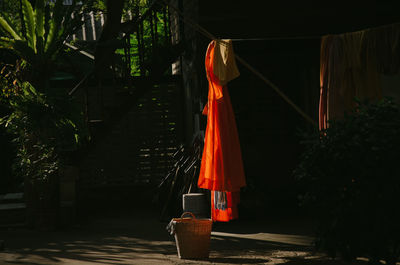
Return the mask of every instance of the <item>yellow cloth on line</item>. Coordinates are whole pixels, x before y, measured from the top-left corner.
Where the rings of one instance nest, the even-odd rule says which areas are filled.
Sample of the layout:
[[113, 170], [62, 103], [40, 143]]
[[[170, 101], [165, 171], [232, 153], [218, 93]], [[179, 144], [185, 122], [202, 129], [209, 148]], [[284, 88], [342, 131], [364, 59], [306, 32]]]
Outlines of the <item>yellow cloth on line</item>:
[[238, 77], [240, 74], [236, 64], [235, 55], [233, 49], [232, 41], [229, 39], [220, 39], [215, 41], [214, 56], [214, 66], [213, 73], [218, 77], [221, 87], [225, 85], [230, 81]]

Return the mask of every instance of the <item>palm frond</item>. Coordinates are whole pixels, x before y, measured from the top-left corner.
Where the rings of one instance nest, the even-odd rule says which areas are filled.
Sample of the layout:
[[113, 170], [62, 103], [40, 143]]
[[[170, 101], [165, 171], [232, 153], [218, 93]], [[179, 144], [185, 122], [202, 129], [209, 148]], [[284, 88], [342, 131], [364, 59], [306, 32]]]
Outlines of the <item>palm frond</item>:
[[34, 50], [36, 53], [36, 38], [35, 23], [35, 19], [34, 12], [32, 6], [28, 0], [22, 0], [22, 9], [24, 17], [25, 26], [27, 35], [27, 39], [29, 44]]
[[49, 33], [50, 29], [51, 11], [51, 6], [48, 4], [46, 4], [44, 10], [44, 41], [46, 44], [47, 37]]
[[35, 10], [36, 26], [36, 32], [37, 38], [36, 49], [38, 54], [42, 54], [44, 50], [44, 40], [45, 24], [44, 26], [45, 20], [45, 9], [44, 11], [45, 5], [45, 0], [36, 0]]
[[63, 18], [63, 6], [62, 1], [56, 1], [56, 2], [54, 6], [50, 12], [52, 12], [52, 16], [49, 20], [49, 32], [46, 39], [45, 49], [46, 53], [47, 51], [54, 41], [59, 33], [59, 32]]
[[12, 49], [14, 41], [15, 40], [5, 37], [0, 37], [0, 49], [10, 49], [8, 50]]
[[16, 32], [13, 27], [11, 23], [9, 23], [7, 18], [0, 15], [0, 27], [6, 32], [11, 35], [14, 39], [18, 40], [22, 39], [21, 38]]
[[45, 1], [43, 0], [36, 0], [35, 10], [36, 26], [36, 33], [38, 37], [43, 37], [44, 35], [44, 28], [45, 14], [44, 10], [45, 6]]

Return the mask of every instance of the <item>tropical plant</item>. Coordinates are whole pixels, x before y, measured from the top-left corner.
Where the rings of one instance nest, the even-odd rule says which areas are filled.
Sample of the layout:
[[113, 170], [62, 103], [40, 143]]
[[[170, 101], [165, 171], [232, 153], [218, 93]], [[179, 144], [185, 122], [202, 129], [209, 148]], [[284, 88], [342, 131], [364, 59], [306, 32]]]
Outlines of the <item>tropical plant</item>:
[[77, 6], [77, 0], [70, 6], [64, 6], [62, 1], [55, 1], [36, 0], [34, 9], [28, 0], [21, 0], [23, 14], [22, 21], [24, 30], [13, 22], [7, 15], [0, 14], [0, 48], [16, 54], [19, 59], [13, 67], [9, 65], [2, 68], [2, 74], [0, 78], [2, 89], [0, 96], [0, 102], [6, 110], [7, 116], [1, 118], [0, 123], [15, 137], [14, 142], [17, 147], [17, 158], [14, 164], [14, 174], [24, 179], [25, 195], [30, 209], [36, 214], [38, 208], [54, 207], [57, 200], [57, 181], [59, 168], [64, 164], [68, 164], [72, 152], [77, 149], [82, 139], [85, 139], [87, 135], [82, 113], [79, 107], [68, 94], [66, 90], [51, 86], [50, 78], [57, 69], [60, 56], [64, 51], [64, 43], [82, 22], [79, 10], [84, 6]]
[[15, 66], [6, 65], [1, 69], [0, 82], [3, 88], [0, 95], [0, 103], [8, 115], [0, 118], [0, 122], [14, 138], [14, 142], [17, 147], [17, 158], [13, 166], [15, 178], [23, 179], [25, 190], [25, 194], [29, 208], [34, 212], [39, 208], [54, 207], [57, 202], [57, 180], [59, 167], [68, 163], [72, 152], [76, 150], [87, 135], [86, 127], [80, 109], [67, 95], [67, 91], [57, 90], [52, 90], [46, 94], [37, 90], [27, 81], [21, 81], [24, 71], [24, 64], [20, 63]]
[[345, 116], [343, 120], [331, 121], [327, 130], [306, 135], [307, 145], [300, 163], [294, 173], [302, 187], [301, 201], [304, 205], [308, 205], [313, 212], [319, 223], [316, 245], [319, 249], [327, 251], [334, 257], [338, 255], [346, 259], [354, 259], [359, 256], [365, 256], [369, 257], [371, 264], [379, 264], [379, 260], [385, 260], [387, 264], [395, 264], [400, 256], [400, 215], [398, 209], [398, 203], [400, 199], [400, 170], [398, 166], [398, 155], [400, 151], [400, 106], [393, 101], [387, 99], [375, 104], [362, 104], [353, 112]]
[[[49, 79], [53, 72], [60, 54], [69, 35], [73, 33], [82, 22], [79, 10], [84, 9], [85, 5], [77, 5], [77, 1], [72, 1], [72, 5], [64, 6], [62, 1], [56, 1], [36, 0], [34, 10], [29, 0], [21, 0], [22, 18], [24, 30], [13, 23], [8, 15], [0, 14], [0, 48], [8, 50], [21, 58], [14, 69], [5, 66], [2, 71], [3, 92], [2, 97], [2, 103], [8, 110], [10, 115], [3, 119], [5, 125], [20, 137], [24, 142], [27, 138], [33, 141], [32, 147], [40, 143], [55, 147], [58, 155], [66, 149], [73, 149], [77, 141], [75, 122], [79, 123], [82, 119], [81, 113], [66, 92], [60, 89], [49, 89]], [[18, 142], [21, 146], [20, 151], [26, 149], [23, 142]], [[30, 172], [31, 178], [37, 173]], [[33, 154], [27, 151], [28, 156]]]
[[0, 9], [2, 14], [7, 14], [7, 16], [12, 22], [13, 20], [13, 24], [18, 25], [19, 28], [20, 26], [20, 20], [18, 19], [20, 10], [20, 1], [12, 0], [3, 0], [1, 1], [0, 2]]
[[82, 23], [82, 19], [80, 10], [83, 6], [77, 6], [74, 0], [70, 6], [64, 6], [63, 1], [49, 2], [45, 0], [36, 0], [34, 9], [28, 0], [22, 0], [23, 25], [24, 29], [20, 28], [13, 22], [11, 18], [5, 14], [0, 14], [0, 49], [5, 49], [9, 50], [17, 55], [25, 61], [29, 67], [30, 75], [26, 78], [34, 85], [40, 85], [39, 90], [43, 90], [46, 85], [46, 80], [52, 75], [54, 68], [54, 64], [60, 52], [63, 48], [64, 43], [67, 39]]

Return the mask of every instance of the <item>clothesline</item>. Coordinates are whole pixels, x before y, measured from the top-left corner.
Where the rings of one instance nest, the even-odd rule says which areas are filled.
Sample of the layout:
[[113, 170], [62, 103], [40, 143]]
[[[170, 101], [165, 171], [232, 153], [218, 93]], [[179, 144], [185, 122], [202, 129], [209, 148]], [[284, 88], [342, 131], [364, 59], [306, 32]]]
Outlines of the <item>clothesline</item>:
[[238, 38], [234, 39], [230, 38], [220, 38], [223, 39], [230, 39], [237, 42], [244, 41], [254, 41], [285, 40], [299, 40], [316, 39], [320, 39], [324, 36], [329, 35], [338, 35], [361, 32], [369, 30], [376, 30], [383, 29], [388, 27], [392, 27], [399, 26], [400, 24], [400, 23], [390, 23], [392, 24], [387, 24], [363, 29], [349, 32], [342, 33], [328, 34], [309, 36], [288, 36], [284, 37], [280, 36], [271, 37], [253, 38]]
[[[257, 76], [262, 80], [276, 92], [307, 121], [313, 125], [313, 126], [318, 128], [318, 124], [289, 98], [273, 83], [267, 78], [257, 70], [254, 68], [243, 59], [237, 55], [235, 55], [236, 59]], [[187, 17], [177, 8], [169, 3], [165, 0], [162, 0], [165, 4], [171, 8], [180, 15], [183, 21], [191, 26], [200, 33], [212, 40], [218, 39], [216, 37], [204, 28], [197, 23], [191, 19]]]
[[[278, 40], [276, 41], [283, 40], [306, 40], [321, 39], [321, 36], [293, 36], [289, 37], [272, 37], [254, 38], [243, 38], [231, 39], [233, 42], [252, 41], [265, 41]], [[224, 39], [228, 39], [230, 38], [222, 38]]]

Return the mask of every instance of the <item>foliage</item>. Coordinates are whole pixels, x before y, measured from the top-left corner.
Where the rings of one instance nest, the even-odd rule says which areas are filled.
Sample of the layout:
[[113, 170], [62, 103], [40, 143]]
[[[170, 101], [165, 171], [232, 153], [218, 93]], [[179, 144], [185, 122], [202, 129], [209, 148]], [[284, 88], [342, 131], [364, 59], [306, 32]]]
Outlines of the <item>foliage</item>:
[[[164, 27], [167, 23], [164, 18], [163, 13], [159, 10], [161, 5], [153, 4], [155, 5], [151, 7], [154, 1], [146, 0], [125, 0], [122, 15], [123, 21], [134, 21], [143, 16], [152, 8], [155, 12], [153, 24], [152, 26], [148, 18], [143, 20], [141, 38], [143, 50], [139, 49], [138, 33], [128, 35], [129, 39], [123, 42], [129, 42], [129, 46], [124, 48], [120, 48], [120, 43], [115, 53], [120, 56], [115, 57], [118, 68], [123, 69], [123, 65], [130, 63], [131, 72], [129, 74], [136, 76], [140, 76], [140, 65], [141, 65], [139, 53], [143, 56], [144, 65], [143, 65], [145, 73], [142, 74], [149, 75], [153, 73], [154, 67], [162, 65], [165, 68], [164, 64], [170, 65], [173, 62], [165, 62], [164, 58], [161, 58], [160, 54], [162, 54], [166, 57], [170, 57], [172, 48], [171, 45], [166, 45], [166, 43], [170, 43], [165, 35]], [[107, 12], [106, 5], [104, 0], [95, 0], [94, 6], [98, 7], [102, 12]], [[127, 48], [130, 49], [129, 52], [135, 58], [130, 60], [130, 62], [122, 62], [129, 58], [124, 57]], [[153, 40], [152, 33], [157, 27], [157, 32], [153, 32], [153, 34], [157, 34], [158, 38], [154, 48], [153, 45]]]
[[45, 180], [55, 173], [62, 159], [68, 151], [76, 149], [80, 134], [85, 135], [83, 128], [82, 115], [64, 89], [49, 88], [49, 80], [55, 70], [66, 40], [82, 23], [80, 12], [86, 5], [77, 5], [77, 1], [73, 1], [71, 6], [64, 6], [62, 1], [56, 1], [36, 0], [34, 8], [28, 0], [21, 0], [21, 8], [23, 25], [19, 26], [10, 18], [10, 14], [4, 13], [0, 15], [0, 48], [7, 50], [17, 55], [20, 59], [15, 67], [11, 66], [2, 67], [1, 83], [2, 91], [0, 98], [0, 102], [8, 111], [9, 115], [2, 118], [1, 123], [16, 136], [15, 142], [18, 147], [18, 162], [16, 168], [20, 176], [28, 177], [32, 180], [39, 179]]
[[64, 43], [68, 38], [81, 24], [81, 10], [87, 7], [86, 3], [78, 6], [75, 0], [71, 6], [64, 6], [61, 0], [56, 1], [38, 0], [34, 1], [34, 8], [28, 0], [21, 0], [22, 15], [20, 20], [23, 25], [19, 25], [7, 14], [1, 13], [0, 18], [0, 48], [17, 55], [17, 62], [13, 65], [4, 65], [5, 59], [1, 57], [0, 94], [0, 102], [7, 115], [0, 118], [0, 124], [14, 137], [14, 141], [17, 151], [17, 157], [13, 165], [14, 176], [23, 180], [24, 188], [24, 194], [27, 204], [27, 221], [32, 224], [41, 219], [40, 213], [50, 210], [54, 212], [58, 199], [58, 173], [61, 166], [68, 164], [73, 153], [88, 136], [81, 109], [68, 94], [66, 89], [58, 87], [51, 79], [55, 72], [61, 69], [60, 59], [65, 52]]
[[38, 91], [27, 81], [20, 81], [20, 76], [23, 71], [23, 65], [19, 64], [14, 68], [7, 66], [3, 66], [0, 81], [3, 88], [0, 99], [1, 105], [8, 109], [8, 115], [0, 119], [0, 124], [5, 126], [9, 132], [16, 136], [14, 140], [18, 147], [18, 162], [15, 167], [17, 175], [24, 177], [29, 176], [30, 180], [48, 181], [57, 171], [60, 163], [67, 162], [68, 157], [68, 153], [77, 149], [82, 139], [84, 139], [86, 134], [84, 123], [79, 109], [65, 93], [67, 92], [54, 90], [47, 94], [42, 93]]
[[20, 9], [19, 2], [20, 1], [14, 0], [3, 0], [1, 1], [0, 2], [0, 13], [5, 14], [9, 17], [12, 22], [13, 20], [13, 24], [18, 25], [20, 28], [19, 13]]
[[329, 252], [333, 257], [340, 253], [342, 258], [351, 259], [364, 254], [369, 257], [372, 263], [376, 263], [383, 258], [388, 264], [395, 264], [400, 255], [400, 214], [398, 210], [398, 203], [400, 199], [400, 169], [398, 165], [398, 155], [400, 151], [400, 106], [387, 98], [377, 104], [360, 104], [357, 109], [342, 120], [332, 121], [327, 130], [306, 135], [306, 141], [307, 145], [301, 161], [294, 173], [304, 189], [301, 199], [304, 204], [310, 206], [319, 219], [319, 226], [316, 244], [318, 248]]
[[24, 26], [24, 30], [20, 27], [6, 14], [0, 15], [0, 48], [9, 50], [17, 55], [25, 61], [29, 67], [30, 76], [26, 77], [34, 85], [39, 84], [40, 91], [44, 89], [46, 79], [53, 74], [54, 64], [60, 52], [63, 48], [63, 44], [72, 32], [73, 32], [82, 24], [82, 18], [79, 11], [83, 6], [77, 7], [75, 0], [71, 6], [64, 6], [60, 0], [54, 3], [43, 0], [36, 0], [34, 9], [28, 0], [22, 0], [22, 9]]
[[[125, 0], [124, 3], [123, 14], [123, 18], [126, 20], [130, 18], [130, 14], [135, 13], [134, 11], [138, 8], [139, 13], [142, 14], [148, 6], [150, 1], [148, 0]], [[91, 5], [93, 9], [93, 10], [100, 11], [106, 13], [107, 13], [107, 11], [106, 0], [93, 0], [92, 4]]]
[[[166, 65], [170, 66], [171, 54], [175, 55], [176, 51], [169, 44], [170, 42], [165, 35], [164, 25], [168, 23], [165, 19], [163, 12], [160, 9], [162, 5], [156, 3], [152, 6], [154, 1], [146, 0], [125, 0], [122, 12], [122, 20], [124, 21], [119, 28], [123, 31], [127, 31], [138, 26], [137, 20], [148, 12], [150, 8], [155, 12], [153, 24], [153, 31], [157, 28], [157, 32], [153, 34], [157, 34], [157, 43], [153, 48], [153, 42], [151, 25], [149, 18], [143, 20], [143, 25], [141, 38], [143, 50], [139, 49], [138, 38], [137, 33], [125, 35], [130, 39], [116, 39], [102, 40], [102, 44], [97, 46], [116, 48], [113, 62], [115, 69], [123, 73], [126, 69], [128, 63], [131, 70], [130, 74], [134, 76], [141, 76], [141, 65], [145, 75], [152, 75], [153, 72], [165, 71]], [[106, 0], [92, 0], [89, 10], [96, 12], [108, 13]], [[74, 45], [95, 54], [96, 44], [92, 41], [75, 40]], [[126, 56], [127, 48], [132, 57]], [[95, 59], [100, 62], [105, 59]], [[163, 70], [155, 69], [157, 67]], [[173, 59], [176, 60], [176, 55]]]
[[[148, 20], [143, 20], [143, 44], [144, 48], [143, 53], [144, 66], [145, 74], [149, 75], [153, 72], [151, 68], [162, 65], [166, 63], [164, 59], [168, 60], [176, 52], [170, 44], [165, 39], [169, 36], [165, 36], [163, 26], [166, 22], [161, 14], [157, 12], [156, 16], [157, 18], [157, 31], [158, 39], [156, 45], [156, 49], [153, 49], [152, 45], [153, 47], [151, 32], [151, 26]], [[136, 34], [135, 35], [131, 35], [129, 40], [130, 44], [130, 55], [136, 55], [134, 60], [131, 60], [131, 75], [136, 76], [141, 76], [140, 70], [139, 45], [138, 40]], [[117, 49], [116, 53], [122, 56], [126, 53], [124, 49]], [[169, 62], [168, 61], [169, 65], [174, 62]]]
[[[167, 39], [169, 37], [165, 35], [164, 27], [168, 21], [164, 21], [164, 17], [161, 12], [157, 12], [156, 15], [157, 32], [152, 33], [158, 35], [157, 43], [155, 43], [155, 47], [153, 49], [153, 41], [152, 36], [151, 25], [148, 20], [144, 20], [143, 25], [143, 43], [144, 49], [143, 53], [144, 61], [144, 67], [147, 75], [152, 75], [156, 72], [159, 72], [165, 70], [165, 64], [169, 66], [176, 60], [177, 56], [177, 49], [181, 54], [182, 50], [174, 48]], [[137, 56], [137, 61], [132, 63], [131, 68], [132, 70], [131, 75], [140, 75], [139, 62], [139, 56]], [[139, 50], [137, 38], [131, 38], [131, 54], [137, 54]], [[163, 69], [161, 70], [155, 70], [155, 68], [160, 67]], [[174, 57], [172, 62], [170, 57]]]

